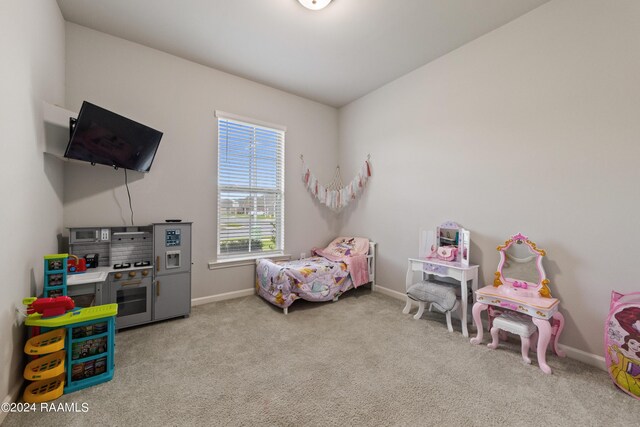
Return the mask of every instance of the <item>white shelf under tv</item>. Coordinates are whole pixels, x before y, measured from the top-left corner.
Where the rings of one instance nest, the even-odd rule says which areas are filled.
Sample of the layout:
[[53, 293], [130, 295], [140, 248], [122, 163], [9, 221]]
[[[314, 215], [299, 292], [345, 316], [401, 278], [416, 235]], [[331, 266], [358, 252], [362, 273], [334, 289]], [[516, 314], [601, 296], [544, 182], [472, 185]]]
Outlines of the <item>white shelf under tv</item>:
[[45, 145], [44, 152], [58, 158], [65, 160], [69, 160], [64, 157], [64, 153], [69, 140], [69, 121], [71, 117], [76, 118], [77, 114], [62, 107], [43, 101], [43, 116], [45, 136]]

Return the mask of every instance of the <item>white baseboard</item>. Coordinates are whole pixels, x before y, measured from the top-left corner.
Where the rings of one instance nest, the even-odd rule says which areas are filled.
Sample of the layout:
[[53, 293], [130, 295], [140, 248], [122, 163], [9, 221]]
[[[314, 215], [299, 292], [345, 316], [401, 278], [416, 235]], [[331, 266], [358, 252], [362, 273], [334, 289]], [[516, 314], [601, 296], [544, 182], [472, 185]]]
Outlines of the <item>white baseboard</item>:
[[[17, 402], [19, 398], [19, 394], [23, 383], [24, 382], [20, 381], [16, 384], [15, 384], [13, 388], [8, 395], [4, 398], [2, 403], [8, 403]], [[0, 424], [1, 426], [3, 422], [8, 413], [4, 411], [0, 411]]]
[[256, 294], [254, 288], [247, 289], [225, 293], [207, 296], [205, 297], [195, 298], [191, 300], [191, 306], [193, 307], [213, 302], [233, 299], [248, 296]]
[[605, 357], [590, 353], [568, 346], [562, 344], [558, 344], [561, 350], [565, 351], [568, 357], [572, 359], [577, 360], [586, 364], [593, 366], [607, 372]]
[[402, 301], [406, 301], [406, 295], [405, 293], [396, 291], [376, 284], [375, 287], [375, 292], [380, 292], [380, 293]]
[[[561, 349], [566, 352], [568, 358], [570, 358], [600, 369], [606, 371], [606, 362], [604, 357], [602, 356], [590, 353], [568, 346], [562, 344], [558, 344]], [[378, 285], [377, 284], [374, 290], [383, 294], [402, 301], [406, 301], [406, 294]]]

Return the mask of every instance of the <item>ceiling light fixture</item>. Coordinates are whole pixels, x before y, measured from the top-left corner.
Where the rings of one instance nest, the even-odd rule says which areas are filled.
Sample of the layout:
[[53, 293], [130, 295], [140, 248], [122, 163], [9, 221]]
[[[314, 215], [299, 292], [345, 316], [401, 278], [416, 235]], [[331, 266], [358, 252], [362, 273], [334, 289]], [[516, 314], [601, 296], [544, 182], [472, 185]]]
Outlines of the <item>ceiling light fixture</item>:
[[319, 10], [324, 8], [332, 1], [330, 0], [298, 0], [300, 4], [309, 9], [314, 10]]

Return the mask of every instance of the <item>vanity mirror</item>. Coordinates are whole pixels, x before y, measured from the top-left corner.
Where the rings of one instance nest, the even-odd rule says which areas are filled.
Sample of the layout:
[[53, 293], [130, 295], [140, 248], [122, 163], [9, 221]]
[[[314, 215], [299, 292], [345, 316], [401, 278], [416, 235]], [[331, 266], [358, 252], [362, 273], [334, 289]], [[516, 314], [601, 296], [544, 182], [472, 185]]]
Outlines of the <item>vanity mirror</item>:
[[494, 287], [506, 285], [505, 291], [523, 296], [532, 297], [540, 296], [550, 298], [549, 281], [546, 277], [542, 264], [542, 259], [545, 255], [545, 251], [536, 247], [536, 244], [532, 242], [525, 236], [519, 233], [506, 240], [504, 245], [498, 246], [497, 250], [500, 252], [500, 261], [495, 276]]
[[435, 236], [432, 231], [427, 232], [423, 232], [422, 238], [424, 246], [421, 245], [421, 257], [425, 252], [422, 248], [430, 248], [426, 255], [426, 258], [459, 263], [463, 266], [469, 266], [470, 232], [461, 227], [460, 225], [452, 221], [448, 221], [436, 227]]

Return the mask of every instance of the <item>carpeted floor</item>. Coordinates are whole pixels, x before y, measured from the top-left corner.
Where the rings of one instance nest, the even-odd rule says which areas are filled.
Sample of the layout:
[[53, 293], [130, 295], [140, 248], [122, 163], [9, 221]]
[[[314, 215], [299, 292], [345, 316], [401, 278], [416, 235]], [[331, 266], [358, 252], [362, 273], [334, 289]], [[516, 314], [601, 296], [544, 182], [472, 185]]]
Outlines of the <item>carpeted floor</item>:
[[94, 425], [226, 425], [340, 426], [351, 425], [570, 425], [639, 425], [640, 402], [615, 389], [606, 373], [572, 360], [548, 356], [553, 375], [543, 375], [532, 353], [533, 365], [523, 364], [517, 342], [490, 351], [485, 345], [473, 346], [461, 335], [458, 321], [455, 333], [447, 333], [443, 315], [427, 314], [419, 321], [401, 313], [403, 303], [364, 288], [343, 296], [338, 302], [316, 304], [296, 301], [287, 315], [255, 296], [195, 307], [189, 319], [179, 319], [120, 332], [116, 337], [116, 368], [114, 381], [61, 397], [58, 402], [88, 403], [88, 413], [8, 414], [5, 426], [48, 425], [81, 426]]

